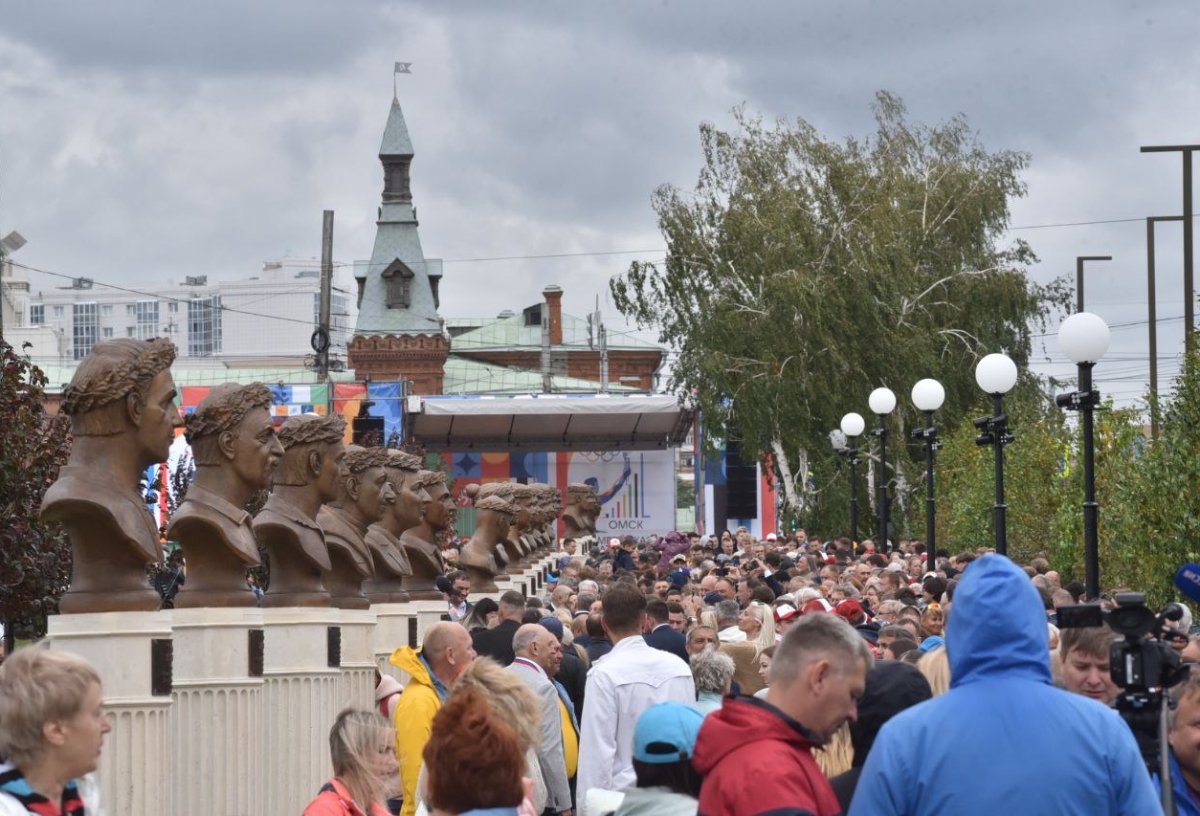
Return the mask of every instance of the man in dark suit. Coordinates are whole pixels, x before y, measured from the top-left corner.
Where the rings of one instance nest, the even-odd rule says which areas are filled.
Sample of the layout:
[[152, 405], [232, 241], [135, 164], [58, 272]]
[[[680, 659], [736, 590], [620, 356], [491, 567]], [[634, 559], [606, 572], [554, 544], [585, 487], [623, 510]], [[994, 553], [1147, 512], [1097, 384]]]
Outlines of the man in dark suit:
[[502, 594], [499, 600], [499, 623], [493, 628], [476, 632], [472, 637], [473, 645], [477, 655], [491, 657], [504, 666], [511, 664], [514, 658], [513, 639], [521, 624], [526, 608], [523, 594], [513, 589]]
[[669, 612], [667, 604], [663, 599], [651, 598], [646, 606], [647, 631], [644, 637], [645, 643], [652, 647], [677, 656], [687, 664], [688, 660], [685, 635], [672, 629], [669, 623]]

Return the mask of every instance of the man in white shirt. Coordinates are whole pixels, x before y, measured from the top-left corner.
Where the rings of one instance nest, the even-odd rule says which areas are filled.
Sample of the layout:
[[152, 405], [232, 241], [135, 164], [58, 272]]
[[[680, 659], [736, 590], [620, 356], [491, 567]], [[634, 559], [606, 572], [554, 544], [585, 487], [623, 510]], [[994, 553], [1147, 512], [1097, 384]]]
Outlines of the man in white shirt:
[[738, 626], [738, 620], [740, 613], [740, 608], [735, 600], [724, 600], [715, 605], [714, 609], [718, 624], [718, 636], [721, 643], [740, 643], [746, 641], [746, 634]]
[[609, 589], [603, 600], [603, 627], [614, 645], [611, 652], [594, 664], [588, 675], [585, 696], [587, 703], [583, 715], [577, 785], [577, 801], [581, 806], [581, 816], [587, 816], [584, 809], [589, 789], [618, 791], [636, 783], [636, 775], [633, 768], [633, 734], [638, 717], [653, 704], [673, 700], [690, 706], [695, 700], [695, 687], [690, 668], [677, 657], [648, 646], [641, 635], [647, 600], [634, 584], [619, 581]]

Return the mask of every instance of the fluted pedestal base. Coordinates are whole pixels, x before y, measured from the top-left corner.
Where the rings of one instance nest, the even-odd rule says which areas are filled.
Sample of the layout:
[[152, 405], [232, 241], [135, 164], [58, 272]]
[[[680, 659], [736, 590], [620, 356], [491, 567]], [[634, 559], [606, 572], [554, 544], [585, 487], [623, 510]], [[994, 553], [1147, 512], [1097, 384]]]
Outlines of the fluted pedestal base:
[[341, 667], [340, 708], [350, 707], [372, 709], [374, 705], [374, 674], [376, 667], [374, 648], [374, 630], [376, 623], [376, 614], [369, 610], [352, 610], [342, 609], [338, 611], [341, 632]]
[[374, 632], [374, 653], [376, 664], [382, 674], [390, 675], [405, 684], [409, 678], [407, 674], [390, 663], [390, 658], [396, 649], [405, 646], [417, 647], [419, 640], [417, 614], [414, 602], [398, 604], [374, 604], [370, 610], [376, 614], [377, 620]]
[[329, 608], [295, 607], [263, 610], [265, 647], [263, 688], [264, 746], [271, 770], [260, 780], [266, 791], [267, 813], [273, 816], [292, 816], [301, 812], [332, 773], [328, 735], [338, 712], [342, 671], [340, 665], [340, 618], [337, 610]]
[[169, 812], [167, 787], [168, 769], [168, 714], [171, 704], [171, 612], [147, 612], [143, 611], [53, 615], [48, 620], [48, 639], [53, 649], [75, 653], [87, 659], [97, 669], [103, 683], [105, 709], [112, 721], [112, 732], [105, 739], [98, 775], [107, 813], [134, 816], [156, 816]]
[[170, 800], [167, 812], [184, 816], [239, 816], [264, 812], [265, 800], [263, 734], [263, 661], [262, 610], [255, 608], [194, 608], [173, 610], [175, 680], [170, 725]]

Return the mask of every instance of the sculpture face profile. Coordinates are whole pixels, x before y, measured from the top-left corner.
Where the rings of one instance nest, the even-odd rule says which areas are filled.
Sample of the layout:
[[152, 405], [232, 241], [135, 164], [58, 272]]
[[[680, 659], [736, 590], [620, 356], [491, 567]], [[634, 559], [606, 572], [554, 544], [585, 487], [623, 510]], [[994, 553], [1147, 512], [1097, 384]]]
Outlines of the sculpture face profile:
[[363, 585], [363, 592], [371, 603], [401, 603], [409, 601], [411, 596], [402, 587], [403, 579], [412, 576], [411, 564], [399, 538], [405, 530], [419, 524], [431, 497], [419, 484], [420, 457], [403, 451], [389, 450], [385, 475], [395, 498], [386, 505], [379, 521], [371, 525], [365, 537], [374, 561], [374, 577]]
[[512, 501], [516, 491], [511, 483], [502, 482], [468, 486], [467, 495], [473, 498], [476, 511], [476, 529], [470, 541], [464, 546], [459, 558], [460, 565], [471, 576], [473, 588], [479, 592], [496, 592], [498, 588], [495, 583], [495, 576], [504, 569], [509, 560], [508, 555], [503, 545], [513, 521], [519, 513], [519, 507]]
[[246, 582], [245, 570], [260, 563], [256, 539], [249, 515], [243, 508], [247, 501], [268, 484], [284, 452], [270, 416], [271, 392], [259, 382], [245, 386], [230, 384], [214, 387], [186, 419], [186, 434], [197, 469], [197, 476], [170, 524], [168, 535], [181, 543], [188, 566], [187, 580], [176, 597], [176, 608], [201, 607], [255, 606], [257, 601]]
[[271, 580], [263, 600], [264, 607], [330, 606], [330, 596], [322, 581], [322, 572], [330, 569], [331, 565], [323, 531], [315, 520], [322, 504], [338, 497], [344, 449], [345, 419], [339, 415], [329, 417], [302, 415], [289, 418], [279, 427], [278, 436], [285, 452], [274, 475], [272, 492], [265, 505], [252, 524], [256, 537], [267, 549], [271, 566]]
[[145, 581], [145, 564], [161, 561], [161, 544], [156, 522], [143, 503], [140, 482], [147, 467], [165, 461], [181, 418], [175, 403], [176, 389], [170, 370], [177, 350], [166, 338], [149, 341], [123, 339], [98, 342], [77, 369], [64, 393], [60, 411], [70, 417], [73, 442], [70, 458], [43, 499], [41, 520], [63, 524], [71, 543], [73, 557], [72, 584], [59, 603], [62, 613], [157, 610], [162, 600]]
[[410, 563], [412, 575], [404, 582], [412, 600], [444, 600], [444, 595], [436, 589], [435, 580], [445, 572], [445, 564], [437, 542], [439, 535], [453, 524], [455, 512], [454, 499], [446, 484], [445, 474], [437, 471], [420, 470], [413, 485], [425, 491], [430, 498], [420, 523], [404, 531], [400, 538], [401, 546]]
[[573, 483], [568, 486], [567, 503], [567, 508], [563, 514], [566, 537], [577, 538], [595, 535], [595, 523], [600, 511], [600, 502], [593, 489], [588, 484]]
[[388, 463], [387, 451], [381, 448], [366, 449], [356, 446], [348, 446], [344, 457], [337, 498], [322, 507], [316, 520], [324, 530], [332, 567], [323, 577], [334, 606], [350, 609], [369, 609], [369, 601], [362, 591], [362, 582], [373, 577], [375, 573], [372, 555], [365, 540], [370, 525], [380, 520], [386, 506], [395, 500], [395, 494], [388, 482], [385, 468]]

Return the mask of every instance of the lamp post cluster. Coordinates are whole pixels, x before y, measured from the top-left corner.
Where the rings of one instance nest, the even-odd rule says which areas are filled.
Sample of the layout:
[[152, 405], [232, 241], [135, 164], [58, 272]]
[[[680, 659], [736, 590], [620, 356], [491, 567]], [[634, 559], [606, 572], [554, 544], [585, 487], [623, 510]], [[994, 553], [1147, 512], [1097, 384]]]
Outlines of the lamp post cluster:
[[[1058, 335], [1061, 349], [1078, 367], [1078, 390], [1055, 397], [1060, 407], [1081, 412], [1083, 466], [1085, 487], [1083, 508], [1086, 585], [1088, 597], [1099, 597], [1098, 524], [1098, 504], [1095, 498], [1093, 413], [1100, 397], [1092, 382], [1092, 368], [1107, 350], [1111, 336], [1105, 322], [1094, 314], [1078, 312], [1063, 322]], [[972, 420], [979, 432], [975, 443], [992, 446], [994, 453], [995, 504], [993, 509], [994, 543], [997, 553], [1007, 555], [1006, 506], [1004, 495], [1004, 446], [1015, 440], [1002, 405], [1003, 398], [1015, 385], [1019, 376], [1016, 364], [1004, 354], [989, 354], [979, 361], [975, 372], [977, 385], [992, 398], [993, 414]], [[940, 447], [932, 415], [945, 403], [945, 389], [936, 379], [922, 379], [913, 387], [911, 396], [914, 407], [925, 415], [925, 423], [911, 432], [912, 439], [923, 441], [925, 450], [927, 569], [935, 569], [936, 538], [935, 529], [934, 452]], [[886, 469], [887, 420], [898, 404], [894, 393], [884, 386], [871, 392], [867, 404], [878, 419], [878, 428], [871, 433], [878, 438], [879, 476], [877, 484], [876, 533], [880, 550], [886, 553], [889, 541], [889, 509]], [[850, 412], [841, 419], [840, 430], [830, 434], [839, 453], [847, 458], [850, 466], [850, 531], [852, 540], [857, 540], [858, 509], [856, 468], [859, 463], [856, 440], [867, 428], [863, 416]]]

